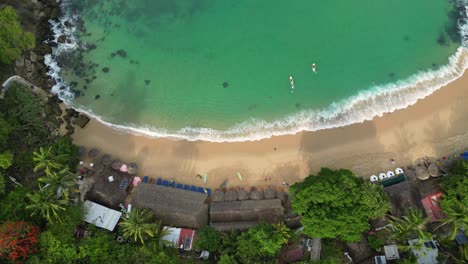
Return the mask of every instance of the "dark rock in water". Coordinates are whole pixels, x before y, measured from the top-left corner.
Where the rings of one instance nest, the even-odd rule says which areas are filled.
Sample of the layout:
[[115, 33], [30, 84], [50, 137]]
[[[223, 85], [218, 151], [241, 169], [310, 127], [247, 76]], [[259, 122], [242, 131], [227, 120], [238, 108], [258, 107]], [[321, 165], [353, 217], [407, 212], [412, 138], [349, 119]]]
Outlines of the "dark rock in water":
[[298, 110], [299, 109], [302, 107], [300, 103], [296, 103], [295, 106]]
[[389, 73], [389, 77], [392, 78], [396, 77], [395, 76], [395, 73], [391, 72], [393, 73]]
[[111, 93], [111, 96], [114, 96], [114, 93]]
[[437, 67], [437, 64], [436, 63], [432, 63], [432, 67], [435, 67], [433, 68]]
[[74, 81], [70, 83], [70, 87], [76, 87], [78, 84], [78, 82]]
[[98, 76], [92, 76], [92, 78], [94, 81], [97, 77]]
[[60, 37], [59, 35], [57, 42], [60, 43], [65, 43], [66, 41], [66, 36], [65, 35], [61, 35]]
[[129, 63], [132, 64], [136, 63], [135, 62], [134, 60], [130, 59]]
[[73, 26], [71, 22], [71, 21], [68, 20], [64, 22], [64, 25], [67, 27], [72, 27]]
[[125, 50], [121, 49], [116, 52], [116, 53], [123, 58], [126, 58], [127, 56], [127, 54]]
[[227, 88], [229, 85], [230, 84], [226, 81], [222, 83], [223, 88]]
[[88, 84], [92, 82], [93, 81], [89, 79], [85, 79], [85, 82]]
[[444, 34], [445, 33], [440, 33], [439, 37], [437, 39], [437, 43], [442, 46], [446, 46], [448, 45], [447, 40]]
[[74, 123], [80, 127], [83, 128], [87, 125], [86, 124], [91, 120], [85, 115], [80, 114], [79, 117], [74, 120]]
[[115, 52], [112, 52], [111, 55], [112, 59], [113, 58], [117, 55]]
[[110, 69], [109, 67], [105, 67], [101, 70], [105, 73], [107, 73], [111, 70]]
[[83, 89], [87, 90], [88, 86], [86, 84], [85, 86], [84, 84]]
[[67, 89], [66, 88], [66, 86], [62, 86], [58, 89], [63, 90]]
[[149, 85], [151, 82], [151, 80], [146, 80], [144, 81], [146, 85]]
[[100, 95], [96, 95], [95, 98], [95, 100], [100, 99]]

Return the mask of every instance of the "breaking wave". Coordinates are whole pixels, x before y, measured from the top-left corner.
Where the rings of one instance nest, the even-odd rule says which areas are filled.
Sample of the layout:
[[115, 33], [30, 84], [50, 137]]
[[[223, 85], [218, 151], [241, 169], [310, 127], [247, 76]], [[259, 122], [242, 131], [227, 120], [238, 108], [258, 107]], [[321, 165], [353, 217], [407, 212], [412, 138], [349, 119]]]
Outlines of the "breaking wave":
[[408, 78], [394, 83], [372, 87], [353, 96], [333, 103], [324, 109], [318, 111], [306, 110], [272, 122], [254, 119], [235, 124], [229, 129], [221, 130], [199, 127], [186, 127], [176, 131], [171, 131], [167, 129], [147, 126], [138, 126], [134, 124], [114, 124], [106, 121], [105, 117], [100, 116], [88, 109], [74, 106], [71, 102], [73, 95], [68, 89], [63, 88], [67, 86], [60, 77], [60, 67], [55, 59], [62, 53], [76, 49], [79, 45], [78, 40], [74, 37], [75, 27], [65, 27], [65, 21], [76, 21], [78, 17], [68, 12], [60, 21], [50, 21], [55, 37], [54, 41], [58, 42], [59, 36], [66, 36], [67, 42], [58, 44], [51, 54], [45, 57], [46, 64], [50, 67], [49, 75], [57, 81], [51, 91], [56, 93], [69, 105], [79, 111], [89, 115], [106, 125], [122, 132], [151, 137], [163, 137], [193, 141], [201, 140], [215, 142], [232, 142], [260, 140], [274, 136], [293, 134], [303, 131], [314, 131], [339, 127], [370, 120], [377, 116], [381, 116], [386, 113], [405, 108], [428, 96], [437, 90], [462, 76], [468, 65], [468, 0], [458, 0], [458, 5], [464, 7], [464, 16], [458, 23], [462, 44], [450, 58], [448, 64], [438, 69], [416, 73]]

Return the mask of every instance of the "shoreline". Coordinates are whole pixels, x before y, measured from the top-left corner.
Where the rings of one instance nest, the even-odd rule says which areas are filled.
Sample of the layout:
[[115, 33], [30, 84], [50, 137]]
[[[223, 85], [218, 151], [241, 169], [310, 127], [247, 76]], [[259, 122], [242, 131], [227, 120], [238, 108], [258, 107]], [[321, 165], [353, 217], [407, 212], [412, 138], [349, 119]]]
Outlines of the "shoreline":
[[[464, 122], [468, 112], [468, 105], [464, 102], [468, 101], [468, 75], [465, 71], [463, 76], [404, 109], [397, 110], [364, 122], [341, 127], [310, 132], [300, 132], [293, 135], [277, 136], [255, 141], [215, 143], [217, 142], [177, 140], [166, 138], [152, 138], [123, 133], [105, 125], [94, 119], [83, 129], [77, 127], [72, 136], [75, 144], [89, 148], [96, 147], [103, 153], [107, 153], [126, 162], [136, 162], [139, 167], [138, 176], [148, 175], [153, 179], [162, 178], [169, 179], [173, 177], [175, 181], [188, 184], [203, 185], [202, 181], [196, 179], [195, 175], [207, 173], [208, 177], [207, 187], [217, 188], [223, 181], [228, 180], [228, 188], [234, 186], [258, 186], [267, 185], [280, 186], [283, 181], [293, 183], [324, 167], [350, 169], [358, 176], [367, 178], [371, 175], [412, 164], [416, 159], [424, 157], [436, 158], [465, 150], [468, 146], [468, 122]], [[240, 181], [237, 177], [238, 170], [243, 176], [244, 180]], [[397, 164], [391, 164], [390, 159], [394, 159]]]

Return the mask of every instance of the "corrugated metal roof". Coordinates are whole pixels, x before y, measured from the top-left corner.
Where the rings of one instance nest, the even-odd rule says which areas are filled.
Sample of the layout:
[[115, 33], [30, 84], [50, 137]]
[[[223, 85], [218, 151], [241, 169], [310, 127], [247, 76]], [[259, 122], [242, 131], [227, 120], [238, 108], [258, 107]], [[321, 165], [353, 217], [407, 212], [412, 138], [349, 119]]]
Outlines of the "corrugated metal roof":
[[84, 216], [84, 221], [95, 225], [95, 226], [103, 228], [108, 230], [113, 231], [119, 220], [122, 214], [121, 212], [111, 209], [93, 202], [89, 201], [85, 201], [84, 206], [86, 213], [85, 218]]

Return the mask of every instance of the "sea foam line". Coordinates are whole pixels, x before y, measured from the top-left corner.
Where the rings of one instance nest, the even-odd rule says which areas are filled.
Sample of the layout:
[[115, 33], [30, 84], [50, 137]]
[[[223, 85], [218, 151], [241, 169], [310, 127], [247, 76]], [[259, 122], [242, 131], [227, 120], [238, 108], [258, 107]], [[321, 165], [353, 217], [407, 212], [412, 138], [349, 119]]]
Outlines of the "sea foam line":
[[73, 37], [75, 28], [64, 30], [64, 21], [77, 18], [69, 14], [57, 22], [51, 22], [57, 40], [59, 35], [64, 34], [72, 39], [75, 44], [60, 44], [54, 50], [52, 55], [48, 55], [45, 59], [51, 70], [49, 73], [57, 82], [52, 91], [57, 94], [71, 107], [94, 118], [105, 125], [124, 133], [129, 133], [142, 136], [153, 137], [163, 137], [175, 139], [184, 139], [189, 141], [234, 142], [259, 140], [276, 136], [295, 134], [302, 131], [314, 131], [339, 127], [371, 120], [377, 116], [413, 105], [419, 100], [428, 96], [440, 88], [461, 77], [468, 66], [468, 24], [467, 20], [468, 14], [468, 0], [459, 0], [459, 4], [464, 4], [466, 17], [458, 22], [462, 41], [462, 45], [457, 49], [456, 53], [449, 58], [449, 63], [439, 69], [417, 73], [404, 80], [385, 85], [375, 86], [356, 95], [340, 101], [332, 103], [329, 107], [319, 111], [303, 111], [285, 118], [270, 122], [253, 119], [239, 123], [226, 130], [219, 130], [208, 128], [201, 128], [186, 127], [176, 131], [170, 131], [166, 129], [147, 126], [139, 126], [135, 124], [115, 124], [107, 121], [101, 116], [89, 109], [73, 105], [71, 93], [58, 90], [61, 86], [66, 85], [60, 77], [60, 68], [54, 59], [62, 52], [74, 49], [79, 45], [78, 40]]

